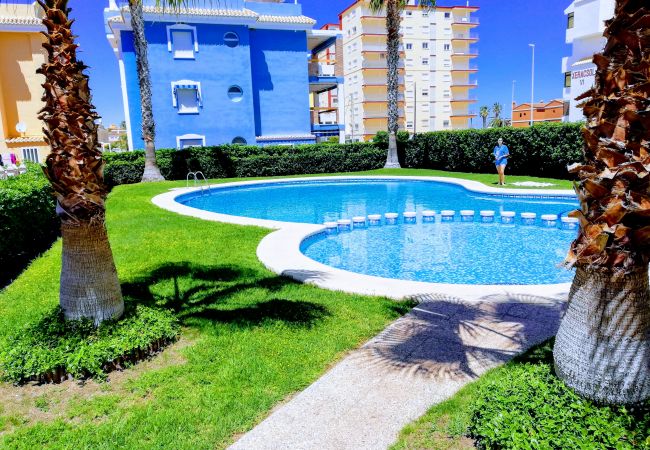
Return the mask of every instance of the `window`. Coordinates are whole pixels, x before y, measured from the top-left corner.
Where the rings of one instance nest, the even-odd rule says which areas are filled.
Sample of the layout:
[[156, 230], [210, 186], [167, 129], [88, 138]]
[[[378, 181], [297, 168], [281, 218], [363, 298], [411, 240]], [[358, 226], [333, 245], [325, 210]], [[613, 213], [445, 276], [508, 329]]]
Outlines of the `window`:
[[177, 149], [181, 150], [192, 147], [196, 147], [205, 146], [205, 136], [201, 135], [193, 134], [185, 134], [187, 135], [177, 136], [176, 141], [177, 139]]
[[412, 43], [407, 43], [406, 45], [406, 49], [409, 50], [413, 49], [412, 48]]
[[424, 49], [428, 49], [429, 47], [429, 43], [427, 42], [423, 42], [422, 44], [422, 48]]
[[247, 143], [246, 139], [242, 138], [244, 137], [236, 137], [232, 140], [232, 144], [239, 145], [246, 145]]
[[242, 100], [243, 96], [243, 91], [241, 87], [237, 86], [231, 86], [228, 90], [227, 94], [230, 100], [234, 102], [239, 102]]
[[423, 17], [428, 17], [429, 15], [428, 11], [423, 11], [422, 14]]
[[231, 48], [236, 48], [239, 44], [239, 37], [236, 33], [232, 32], [226, 32], [224, 36], [224, 41], [227, 46]]
[[564, 77], [564, 87], [571, 87], [571, 76], [572, 76], [571, 72], [565, 72]]
[[427, 89], [422, 89], [422, 96], [425, 97], [423, 96], [428, 96], [429, 94], [429, 90]]
[[172, 91], [172, 97], [173, 107], [178, 109], [178, 114], [198, 114], [202, 105], [201, 87], [200, 83], [188, 80], [183, 80], [175, 82], [171, 83]]
[[427, 58], [422, 58], [422, 65], [428, 65], [429, 63], [429, 59]]
[[567, 29], [572, 29], [574, 26], [575, 19], [573, 11], [572, 13], [569, 13], [567, 19]]
[[36, 148], [23, 148], [22, 151], [22, 157], [23, 161], [38, 162], [39, 162], [38, 153], [38, 149]]
[[449, 12], [445, 12], [444, 14], [444, 18], [446, 19], [450, 19], [451, 17], [451, 13]]
[[448, 120], [444, 120], [443, 122], [443, 126], [446, 128], [448, 128], [450, 124]]
[[407, 122], [406, 127], [410, 129], [414, 128], [413, 127], [413, 122]]
[[450, 44], [444, 44], [444, 51], [450, 51], [450, 46], [451, 48]]
[[357, 28], [355, 25], [352, 30], [352, 33], [356, 33], [357, 32]]
[[172, 53], [175, 59], [194, 59], [196, 54], [199, 50], [197, 36], [196, 27], [180, 24], [179, 24], [177, 25], [167, 26], [168, 51]]
[[412, 11], [406, 11], [406, 15], [408, 16], [412, 16]]

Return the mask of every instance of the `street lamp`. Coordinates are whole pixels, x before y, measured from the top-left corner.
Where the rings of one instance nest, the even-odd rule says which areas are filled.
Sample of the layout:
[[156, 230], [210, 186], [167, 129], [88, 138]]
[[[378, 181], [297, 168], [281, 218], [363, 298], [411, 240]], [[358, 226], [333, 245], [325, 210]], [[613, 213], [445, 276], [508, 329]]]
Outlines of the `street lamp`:
[[516, 80], [513, 80], [512, 83], [512, 92], [511, 111], [511, 123], [510, 125], [514, 127], [514, 115], [515, 95], [515, 86]]
[[534, 78], [535, 56], [535, 44], [529, 44], [529, 45], [532, 49], [532, 58], [531, 81], [531, 94], [530, 117], [530, 125], [532, 128], [533, 124], [534, 98]]

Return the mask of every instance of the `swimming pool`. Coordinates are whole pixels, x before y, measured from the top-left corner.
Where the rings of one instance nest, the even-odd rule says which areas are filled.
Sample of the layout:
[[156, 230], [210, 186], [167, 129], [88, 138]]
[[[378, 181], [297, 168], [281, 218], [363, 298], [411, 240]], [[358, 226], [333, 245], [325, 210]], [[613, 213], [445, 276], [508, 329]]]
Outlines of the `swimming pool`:
[[[396, 225], [388, 225], [384, 219], [379, 226], [365, 227], [334, 233], [318, 233], [301, 242], [300, 249], [303, 254], [326, 265], [361, 274], [404, 280], [457, 284], [514, 284], [518, 285], [563, 283], [571, 280], [572, 273], [558, 267], [576, 233], [556, 227], [543, 227], [539, 220], [533, 225], [523, 225], [517, 216], [513, 224], [501, 225], [499, 215], [502, 211], [525, 212], [562, 215], [578, 206], [575, 197], [564, 195], [551, 196], [535, 195], [490, 194], [471, 191], [462, 186], [438, 181], [375, 179], [346, 180], [307, 180], [267, 183], [221, 188], [178, 196], [175, 201], [190, 207], [222, 214], [283, 222], [321, 224], [327, 221], [394, 212], [400, 215]], [[441, 222], [439, 212], [445, 210], [475, 210], [475, 222], [461, 222], [458, 214], [453, 222]], [[481, 223], [478, 214], [482, 210], [494, 210], [496, 215], [495, 223]], [[432, 209], [438, 213], [434, 223], [423, 223], [422, 212]], [[416, 224], [405, 224], [401, 215], [407, 211], [417, 212]]]

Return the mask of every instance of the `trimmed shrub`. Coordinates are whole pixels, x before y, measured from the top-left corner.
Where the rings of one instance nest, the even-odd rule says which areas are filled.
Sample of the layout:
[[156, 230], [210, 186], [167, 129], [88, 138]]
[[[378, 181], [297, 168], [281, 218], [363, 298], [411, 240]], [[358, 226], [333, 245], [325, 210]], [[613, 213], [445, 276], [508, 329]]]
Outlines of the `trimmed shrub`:
[[555, 449], [609, 448], [616, 449], [650, 449], [650, 402], [638, 407], [618, 407], [598, 405], [577, 395], [553, 374], [552, 345], [548, 343], [530, 352], [526, 363], [501, 371], [499, 377], [481, 386], [471, 411], [470, 434], [477, 442], [480, 448], [532, 448]]
[[27, 381], [48, 382], [59, 382], [70, 377], [78, 379], [91, 378], [105, 379], [108, 372], [125, 367], [160, 351], [163, 347], [176, 340], [180, 332], [180, 327], [176, 318], [170, 311], [152, 308], [140, 305], [134, 307], [127, 303], [124, 316], [118, 320], [104, 322], [97, 328], [90, 320], [66, 321], [60, 308], [56, 308], [36, 322], [28, 324], [6, 340], [0, 348], [0, 374], [2, 379], [16, 383], [23, 383]]
[[508, 174], [556, 178], [571, 178], [566, 169], [568, 164], [582, 160], [584, 143], [581, 131], [582, 123], [548, 123], [536, 125], [531, 128], [514, 128], [510, 127], [475, 130], [445, 131], [428, 133], [416, 135], [406, 146], [405, 166], [412, 167], [478, 173], [494, 172], [492, 152], [500, 136], [509, 148], [512, 156], [508, 162]]
[[[330, 143], [305, 145], [293, 147], [281, 146], [259, 147], [255, 146], [226, 145], [214, 147], [199, 147], [181, 150], [163, 149], [157, 151], [157, 160], [163, 176], [170, 180], [184, 180], [190, 171], [200, 171], [208, 178], [252, 177], [359, 171], [374, 169], [382, 167], [385, 159], [385, 151], [372, 144], [365, 143], [343, 144]], [[144, 168], [144, 153], [140, 151], [120, 153], [105, 153], [106, 166], [104, 171], [106, 181], [110, 186], [140, 182]]]
[[28, 164], [28, 173], [0, 181], [0, 249], [0, 287], [4, 286], [20, 273], [33, 258], [50, 247], [59, 234], [59, 221], [55, 211], [56, 203], [52, 190], [39, 165], [35, 164]]

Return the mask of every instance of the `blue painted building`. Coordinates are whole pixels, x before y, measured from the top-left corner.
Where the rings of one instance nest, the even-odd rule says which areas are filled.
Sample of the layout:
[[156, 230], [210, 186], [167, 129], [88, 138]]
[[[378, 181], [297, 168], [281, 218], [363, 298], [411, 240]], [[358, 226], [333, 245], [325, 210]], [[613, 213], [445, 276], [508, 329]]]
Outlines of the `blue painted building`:
[[[323, 87], [307, 72], [311, 51], [336, 41], [337, 33], [313, 29], [315, 21], [303, 15], [301, 4], [279, 0], [228, 0], [225, 4], [206, 2], [203, 8], [186, 8], [179, 11], [163, 10], [155, 5], [155, 0], [144, 0], [145, 28], [151, 77], [153, 110], [156, 126], [156, 148], [183, 148], [195, 145], [215, 145], [229, 143], [266, 145], [273, 144], [296, 144], [316, 142], [310, 112], [310, 92], [320, 92]], [[105, 13], [107, 36], [118, 58], [130, 149], [142, 148], [140, 94], [132, 32], [128, 7], [110, 1]], [[342, 84], [342, 78], [334, 81]]]

